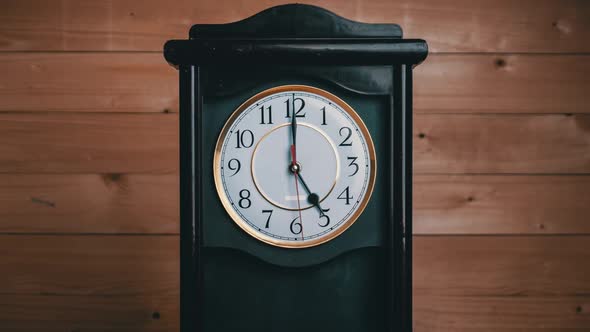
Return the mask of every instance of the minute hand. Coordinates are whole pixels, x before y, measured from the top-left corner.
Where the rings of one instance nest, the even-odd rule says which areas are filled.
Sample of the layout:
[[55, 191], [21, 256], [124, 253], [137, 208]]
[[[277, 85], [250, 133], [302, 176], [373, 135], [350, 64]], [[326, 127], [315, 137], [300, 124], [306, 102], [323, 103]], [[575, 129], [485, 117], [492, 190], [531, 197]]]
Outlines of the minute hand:
[[291, 126], [292, 142], [293, 145], [296, 146], [297, 127], [297, 123], [295, 111], [295, 96], [293, 93], [293, 103], [292, 101], [293, 110], [291, 122]]

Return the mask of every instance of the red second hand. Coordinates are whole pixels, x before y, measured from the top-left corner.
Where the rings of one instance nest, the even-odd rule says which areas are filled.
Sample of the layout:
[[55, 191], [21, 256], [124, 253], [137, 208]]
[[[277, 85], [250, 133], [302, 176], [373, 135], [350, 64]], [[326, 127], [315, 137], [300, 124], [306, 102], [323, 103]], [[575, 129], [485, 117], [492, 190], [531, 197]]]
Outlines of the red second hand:
[[[301, 239], [304, 240], [303, 227], [302, 217], [301, 213], [299, 193], [298, 186], [298, 177], [297, 179], [298, 174], [296, 170], [294, 173], [293, 171], [295, 182], [298, 207], [301, 229]], [[298, 165], [296, 163], [296, 148], [294, 144], [291, 145], [292, 166]]]

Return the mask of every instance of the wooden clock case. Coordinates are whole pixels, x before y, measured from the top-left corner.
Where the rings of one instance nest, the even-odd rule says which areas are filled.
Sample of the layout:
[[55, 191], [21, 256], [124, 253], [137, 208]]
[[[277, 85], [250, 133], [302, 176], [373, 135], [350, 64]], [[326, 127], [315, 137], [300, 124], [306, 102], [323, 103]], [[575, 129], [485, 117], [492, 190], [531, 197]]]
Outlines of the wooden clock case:
[[[318, 7], [296, 4], [273, 7], [242, 21], [226, 24], [198, 24], [191, 27], [189, 39], [168, 41], [164, 48], [165, 59], [180, 71], [180, 187], [181, 331], [258, 331], [380, 331], [411, 332], [412, 325], [412, 68], [426, 58], [428, 50], [424, 40], [402, 39], [402, 29], [396, 24], [369, 24], [350, 21]], [[322, 245], [304, 249], [288, 249], [271, 246], [254, 239], [236, 226], [221, 205], [213, 182], [213, 159], [215, 144], [221, 129], [232, 112], [248, 98], [268, 88], [289, 84], [302, 84], [321, 88], [342, 98], [356, 110], [370, 131], [377, 154], [377, 178], [371, 200], [358, 220], [340, 236]]]

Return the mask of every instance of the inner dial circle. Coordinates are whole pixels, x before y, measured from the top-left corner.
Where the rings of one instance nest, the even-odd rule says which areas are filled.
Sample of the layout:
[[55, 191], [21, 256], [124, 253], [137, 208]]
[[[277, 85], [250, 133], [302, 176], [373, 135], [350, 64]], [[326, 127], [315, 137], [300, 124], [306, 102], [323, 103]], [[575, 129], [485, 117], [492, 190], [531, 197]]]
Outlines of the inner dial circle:
[[[275, 206], [287, 210], [298, 210], [298, 198], [302, 210], [314, 207], [308, 200], [309, 195], [303, 187], [299, 192], [299, 198], [293, 185], [294, 180], [293, 167], [289, 163], [290, 157], [288, 148], [291, 144], [291, 129], [289, 124], [283, 124], [273, 129], [260, 139], [254, 150], [251, 165], [252, 177], [258, 191], [266, 200]], [[304, 177], [306, 182], [313, 184], [314, 193], [320, 197], [320, 202], [324, 200], [332, 191], [337, 181], [339, 173], [339, 159], [333, 142], [319, 129], [309, 124], [299, 122], [298, 126], [297, 157], [297, 166], [302, 177]]]

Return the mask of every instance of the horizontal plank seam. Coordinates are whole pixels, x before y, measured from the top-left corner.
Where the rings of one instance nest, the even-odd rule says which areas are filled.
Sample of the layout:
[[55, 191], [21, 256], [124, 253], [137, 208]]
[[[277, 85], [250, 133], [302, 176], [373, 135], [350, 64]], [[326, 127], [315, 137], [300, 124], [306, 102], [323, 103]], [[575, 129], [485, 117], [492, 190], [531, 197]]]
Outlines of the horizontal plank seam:
[[159, 298], [164, 297], [176, 297], [180, 293], [176, 292], [165, 293], [165, 295], [155, 295], [151, 293], [131, 293], [109, 294], [74, 294], [51, 292], [29, 293], [0, 292], [0, 295], [5, 296], [28, 296], [51, 297], [81, 297], [104, 298], [133, 298], [138, 297], [142, 298], [149, 297], [155, 297]]
[[134, 112], [130, 111], [118, 111], [115, 109], [112, 111], [83, 111], [55, 110], [0, 110], [0, 115], [27, 115], [31, 114], [33, 115], [37, 114], [60, 115], [72, 114], [73, 115], [144, 115], [149, 114], [160, 115], [177, 115], [179, 112], [175, 110], [161, 111], [138, 111]]
[[[55, 110], [0, 110], [0, 115], [34, 115], [38, 114], [55, 115], [149, 115], [178, 115], [178, 110], [158, 111], [118, 111], [114, 109], [111, 111], [99, 111]], [[485, 111], [471, 112], [444, 112], [434, 111], [414, 110], [413, 115], [452, 116], [567, 116], [590, 116], [590, 108], [587, 112], [512, 112]]]
[[[590, 176], [590, 173], [528, 173], [524, 172], [520, 173], [504, 173], [500, 172], [482, 173], [458, 172], [441, 173], [433, 172], [413, 172], [413, 176], [508, 176], [552, 176], [575, 177], [583, 177]], [[17, 175], [21, 176], [42, 175], [73, 175], [77, 176], [88, 175], [114, 174], [127, 175], [151, 175], [155, 176], [178, 175], [178, 171], [170, 172], [166, 171], [162, 172], [139, 172], [119, 171], [102, 172], [98, 173], [94, 172], [42, 172], [36, 171], [16, 172], [12, 171], [10, 172], [0, 171], [0, 176], [5, 175]]]
[[178, 175], [178, 168], [176, 164], [173, 168], [177, 169], [172, 172], [168, 171], [156, 172], [149, 172], [117, 171], [117, 170], [101, 172], [100, 173], [92, 172], [77, 172], [73, 171], [69, 172], [41, 172], [37, 171], [33, 172], [32, 171], [20, 172], [10, 172], [0, 171], [0, 175], [44, 175], [74, 175], [78, 176], [83, 175], [95, 175], [106, 174], [129, 175]]
[[120, 233], [86, 232], [73, 232], [71, 233], [65, 232], [5, 232], [0, 232], [0, 236], [57, 236], [55, 237], [63, 236], [67, 237], [68, 236], [86, 236], [90, 237], [94, 236], [101, 237], [138, 237], [142, 236], [149, 237], [178, 237], [180, 233], [137, 233], [133, 232], [127, 233]]
[[[28, 296], [51, 297], [65, 297], [104, 298], [133, 298], [138, 297], [142, 298], [147, 297], [155, 297], [159, 298], [166, 297], [176, 297], [180, 294], [177, 292], [172, 292], [161, 294], [157, 294], [139, 293], [135, 294], [131, 293], [113, 294], [73, 294], [53, 292], [33, 293], [28, 293], [0, 292], [0, 295], [7, 296]], [[531, 298], [544, 299], [567, 298], [583, 298], [590, 297], [590, 293], [575, 293], [553, 294], [534, 294], [530, 295], [524, 294], [465, 294], [436, 294], [429, 291], [428, 294], [423, 294], [431, 297], [458, 298]], [[421, 296], [422, 294], [416, 287], [414, 291], [416, 296]]]
[[[179, 233], [109, 233], [91, 232], [87, 233], [77, 232], [70, 233], [64, 232], [0, 232], [0, 236], [16, 236], [49, 237], [74, 237], [78, 236], [85, 237], [158, 237], [179, 237]], [[590, 233], [580, 232], [574, 233], [434, 233], [430, 234], [426, 233], [414, 233], [412, 238], [429, 237], [532, 237], [590, 237]]]
[[0, 110], [0, 115], [67, 115], [112, 115], [117, 116], [119, 115], [124, 116], [135, 115], [139, 116], [143, 115], [164, 116], [175, 116], [179, 115], [177, 111], [141, 111], [135, 112], [131, 111], [79, 111], [57, 110]]
[[[15, 54], [19, 53], [30, 54], [163, 54], [163, 50], [82, 50], [7, 50], [0, 50], [0, 54]], [[465, 55], [469, 56], [474, 55], [496, 55], [500, 56], [511, 55], [552, 56], [589, 56], [590, 52], [525, 52], [519, 51], [485, 52], [481, 51], [475, 52], [436, 52], [430, 51], [428, 55], [439, 55], [446, 56]], [[164, 57], [162, 59], [164, 64], [165, 62]]]
[[[424, 293], [424, 295], [429, 297], [456, 298], [519, 298], [531, 298], [544, 299], [567, 298], [573, 298], [573, 299], [590, 297], [590, 294], [586, 293], [574, 293], [552, 294], [533, 294], [529, 295], [525, 294], [464, 294], [466, 295], [458, 294], [437, 294], [430, 291], [428, 293]], [[418, 288], [414, 287], [414, 296], [418, 296], [422, 295]]]
[[[413, 175], [422, 176], [449, 176], [454, 177], [458, 176], [481, 177], [504, 177], [502, 176], [511, 177], [513, 176], [520, 177], [586, 177], [590, 176], [590, 173], [452, 173], [418, 172], [414, 172]], [[115, 173], [118, 175], [135, 175], [158, 176], [179, 176], [179, 172], [100, 172], [62, 172], [49, 173], [37, 172], [0, 172], [0, 175], [34, 176], [43, 176], [47, 175], [66, 176], [70, 175], [75, 176], [98, 176]]]
[[532, 238], [549, 237], [590, 237], [590, 233], [578, 232], [574, 233], [533, 233], [434, 233], [430, 234], [424, 233], [415, 233], [411, 236], [414, 238], [426, 237], [528, 237]]
[[423, 175], [428, 176], [508, 176], [506, 177], [513, 176], [555, 176], [574, 177], [579, 176], [581, 177], [590, 176], [590, 173], [536, 173], [502, 173], [500, 172], [482, 173], [458, 172], [454, 173], [448, 173], [426, 172], [414, 172], [413, 175], [417, 175], [419, 176]]
[[471, 112], [450, 112], [426, 111], [414, 110], [413, 113], [415, 115], [425, 115], [458, 116], [462, 115], [469, 116], [475, 116], [479, 115], [486, 116], [560, 116], [564, 117], [577, 116], [590, 116], [590, 108], [587, 112], [522, 112], [503, 112], [493, 111], [489, 112], [485, 111]]

